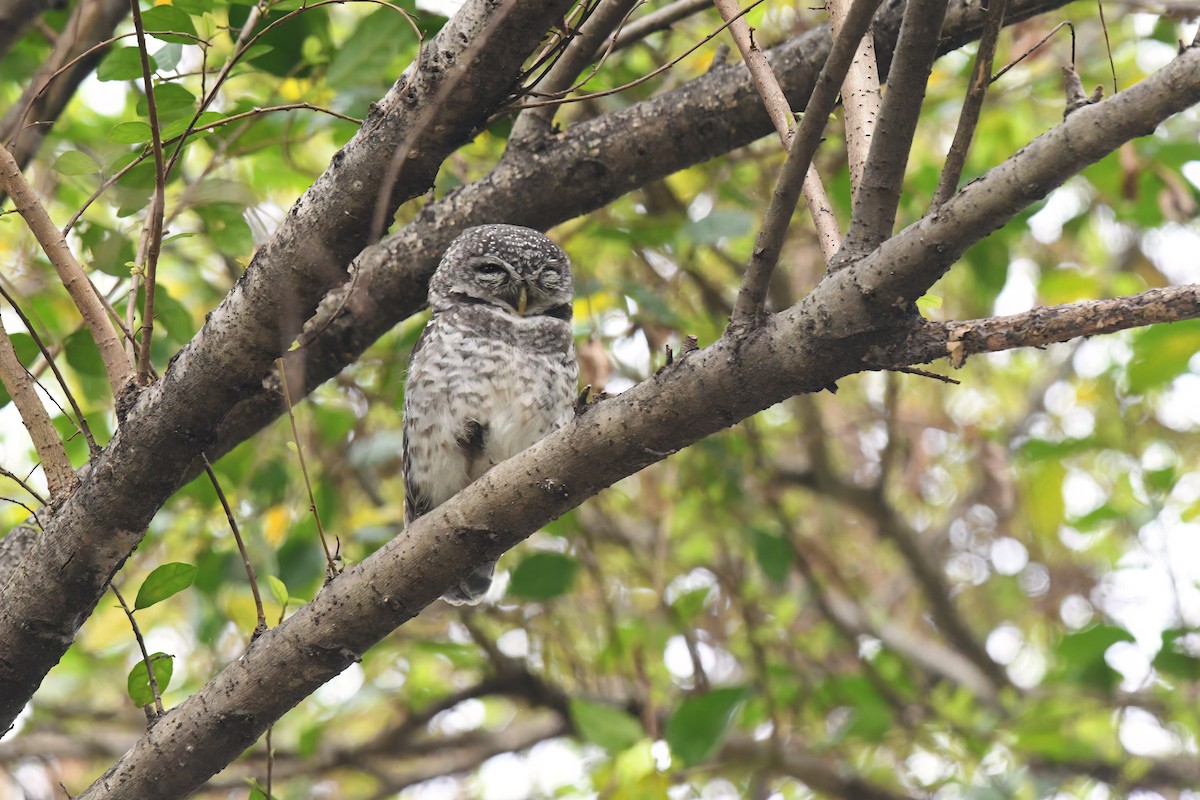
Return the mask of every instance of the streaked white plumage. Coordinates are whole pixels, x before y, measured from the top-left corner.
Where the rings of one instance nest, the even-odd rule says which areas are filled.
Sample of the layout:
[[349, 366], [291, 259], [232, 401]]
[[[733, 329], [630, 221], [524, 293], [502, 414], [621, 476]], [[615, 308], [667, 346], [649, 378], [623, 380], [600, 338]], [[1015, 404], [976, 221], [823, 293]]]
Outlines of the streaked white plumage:
[[[406, 384], [404, 426], [404, 459], [407, 522], [440, 505], [494, 465], [522, 451], [571, 419], [578, 374], [570, 323], [573, 294], [569, 261], [561, 249], [539, 232], [515, 226], [489, 225], [468, 229], [450, 245], [430, 283], [430, 298], [433, 314], [415, 348]], [[495, 563], [483, 566], [443, 598], [454, 604], [479, 602], [490, 585]]]

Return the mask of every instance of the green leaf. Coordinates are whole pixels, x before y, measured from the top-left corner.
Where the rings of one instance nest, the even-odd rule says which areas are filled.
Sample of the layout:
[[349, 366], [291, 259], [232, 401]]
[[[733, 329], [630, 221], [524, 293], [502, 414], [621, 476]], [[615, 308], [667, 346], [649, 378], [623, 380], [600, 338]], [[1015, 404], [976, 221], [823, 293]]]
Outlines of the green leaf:
[[704, 610], [705, 606], [712, 591], [712, 586], [704, 586], [683, 592], [676, 596], [671, 605], [679, 615], [680, 619], [687, 621], [692, 619]]
[[128, 277], [128, 268], [125, 264], [135, 257], [133, 242], [118, 231], [99, 223], [80, 223], [76, 230], [90, 257], [89, 267], [117, 277]]
[[90, 156], [78, 150], [71, 150], [63, 153], [57, 158], [54, 164], [54, 169], [64, 175], [71, 176], [88, 175], [96, 173], [100, 170], [100, 165]]
[[926, 294], [917, 299], [916, 304], [918, 309], [923, 313], [933, 311], [939, 309], [943, 306], [943, 300], [940, 295], [930, 294]]
[[146, 608], [158, 603], [191, 586], [196, 577], [197, 569], [194, 565], [178, 562], [171, 562], [160, 566], [152, 571], [140, 588], [135, 603], [135, 610]]
[[643, 738], [645, 734], [641, 724], [633, 717], [621, 709], [580, 699], [571, 699], [569, 707], [570, 715], [576, 729], [583, 740], [600, 746], [611, 752], [619, 752], [625, 750]]
[[1065, 635], [1054, 648], [1056, 664], [1055, 677], [1060, 680], [1076, 683], [1110, 692], [1120, 681], [1122, 675], [1106, 663], [1105, 654], [1110, 647], [1119, 642], [1133, 642], [1133, 636], [1125, 629], [1111, 625], [1101, 624]]
[[732, 720], [734, 713], [747, 694], [746, 687], [718, 688], [698, 697], [685, 701], [670, 717], [665, 727], [666, 739], [672, 751], [685, 765], [695, 765], [714, 753], [720, 744]]
[[204, 223], [204, 230], [213, 245], [222, 253], [234, 257], [246, 254], [253, 248], [253, 234], [243, 216], [243, 210], [241, 206], [225, 203], [200, 206], [194, 209]]
[[[146, 661], [138, 662], [130, 671], [127, 678], [127, 693], [138, 707], [144, 707], [154, 703], [154, 694], [150, 684]], [[160, 695], [165, 692], [170, 682], [173, 672], [173, 656], [158, 652], [151, 655], [149, 660], [153, 667], [157, 686]]]
[[783, 537], [758, 530], [753, 531], [755, 554], [760, 567], [769, 579], [777, 583], [782, 583], [786, 580], [791, 566], [793, 554], [791, 548]]
[[170, 43], [165, 45], [154, 53], [154, 58], [157, 63], [160, 70], [167, 71], [175, 70], [182, 58], [183, 50], [183, 45], [180, 43]]
[[1187, 370], [1189, 361], [1200, 349], [1200, 320], [1189, 320], [1175, 323], [1155, 325], [1139, 333], [1133, 340], [1133, 357], [1127, 369], [1127, 377], [1130, 391], [1139, 394], [1167, 383]]
[[749, 213], [742, 211], [715, 210], [701, 219], [684, 225], [683, 232], [687, 240], [695, 244], [713, 244], [725, 238], [733, 238], [746, 234], [751, 230], [755, 220]]
[[85, 330], [80, 330], [66, 339], [64, 343], [64, 349], [67, 362], [73, 369], [84, 375], [99, 377], [104, 377], [106, 372], [102, 358], [89, 332]]
[[1056, 441], [1030, 439], [1019, 448], [1019, 454], [1030, 461], [1059, 461], [1068, 456], [1090, 451], [1099, 447], [1099, 442], [1094, 438], [1067, 439]]
[[110, 141], [120, 144], [138, 144], [149, 142], [152, 138], [152, 129], [147, 123], [140, 121], [130, 121], [117, 124], [109, 132], [108, 137]]
[[195, 332], [196, 325], [192, 318], [191, 313], [184, 304], [172, 297], [165, 284], [160, 284], [156, 287], [154, 316], [165, 328], [171, 340], [179, 344], [186, 343]]
[[513, 571], [508, 592], [515, 596], [533, 600], [545, 600], [564, 594], [570, 587], [580, 564], [574, 559], [559, 553], [544, 552], [533, 554], [525, 558]]
[[[196, 97], [181, 85], [173, 82], [159, 82], [153, 89], [157, 113], [160, 125], [164, 125], [181, 117], [190, 117], [194, 114], [196, 107]], [[137, 106], [138, 113], [144, 116], [148, 116], [148, 105], [144, 96], [139, 99]]]
[[[196, 44], [196, 30], [188, 14], [171, 5], [156, 5], [142, 13], [143, 29], [161, 41], [182, 44]], [[171, 35], [173, 34], [191, 34], [189, 35]]]
[[[101, 81], [111, 81], [139, 79], [143, 75], [140, 55], [137, 47], [126, 47], [113, 50], [100, 64], [96, 72], [97, 79]], [[155, 59], [150, 55], [149, 64], [152, 73], [157, 67]]]
[[380, 8], [362, 19], [353, 33], [335, 50], [326, 78], [327, 83], [340, 92], [353, 91], [361, 86], [364, 80], [375, 80], [376, 76], [388, 74], [387, 67], [397, 55], [397, 50], [407, 49], [404, 43], [415, 42], [416, 35], [404, 17], [391, 8]]
[[1153, 662], [1154, 669], [1165, 675], [1193, 682], [1200, 681], [1200, 658], [1188, 652], [1180, 640], [1190, 635], [1196, 635], [1197, 631], [1184, 628], [1177, 628], [1164, 631], [1162, 645]]
[[272, 595], [278, 604], [282, 607], [287, 605], [289, 598], [289, 593], [285, 583], [280, 579], [273, 575], [268, 575], [267, 578], [269, 587]]
[[[40, 351], [33, 339], [29, 334], [21, 332], [16, 332], [8, 334], [19, 361], [24, 365], [28, 366]], [[4, 386], [0, 383], [0, 408], [6, 405], [12, 400]]]

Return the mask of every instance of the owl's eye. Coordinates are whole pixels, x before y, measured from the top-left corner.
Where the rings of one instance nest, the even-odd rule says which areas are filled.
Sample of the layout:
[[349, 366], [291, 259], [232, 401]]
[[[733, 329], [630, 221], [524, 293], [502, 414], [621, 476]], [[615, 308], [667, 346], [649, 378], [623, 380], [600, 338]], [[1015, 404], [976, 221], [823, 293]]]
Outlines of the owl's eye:
[[476, 273], [481, 276], [492, 277], [498, 277], [506, 274], [506, 271], [502, 265], [493, 261], [484, 261], [475, 265]]
[[561, 279], [561, 275], [558, 270], [552, 267], [548, 267], [541, 272], [538, 278], [539, 283], [544, 286], [557, 286]]

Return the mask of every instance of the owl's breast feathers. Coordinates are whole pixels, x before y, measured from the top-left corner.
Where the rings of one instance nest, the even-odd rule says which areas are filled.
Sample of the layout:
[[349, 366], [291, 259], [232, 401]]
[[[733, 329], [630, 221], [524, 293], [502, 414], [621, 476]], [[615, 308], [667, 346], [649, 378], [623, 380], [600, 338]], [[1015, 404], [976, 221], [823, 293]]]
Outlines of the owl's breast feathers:
[[437, 506], [498, 463], [522, 451], [571, 419], [578, 374], [570, 322], [548, 316], [516, 317], [483, 305], [462, 305], [434, 315], [424, 332], [410, 364], [405, 403], [405, 431], [408, 481], [424, 476], [419, 482], [430, 508]]

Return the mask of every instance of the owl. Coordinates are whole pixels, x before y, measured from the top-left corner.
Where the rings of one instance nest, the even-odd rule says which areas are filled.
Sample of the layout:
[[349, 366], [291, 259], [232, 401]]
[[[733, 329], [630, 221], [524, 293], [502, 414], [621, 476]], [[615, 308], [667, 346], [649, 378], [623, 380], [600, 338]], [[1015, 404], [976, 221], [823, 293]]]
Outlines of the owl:
[[[568, 257], [555, 243], [537, 231], [518, 226], [494, 224], [468, 228], [447, 249], [430, 282], [429, 298], [432, 314], [412, 353], [404, 397], [403, 450], [406, 525], [438, 506], [500, 462], [516, 455], [572, 418], [579, 374], [572, 336], [573, 286]], [[442, 597], [453, 605], [477, 604], [491, 587], [495, 562], [484, 565]]]

